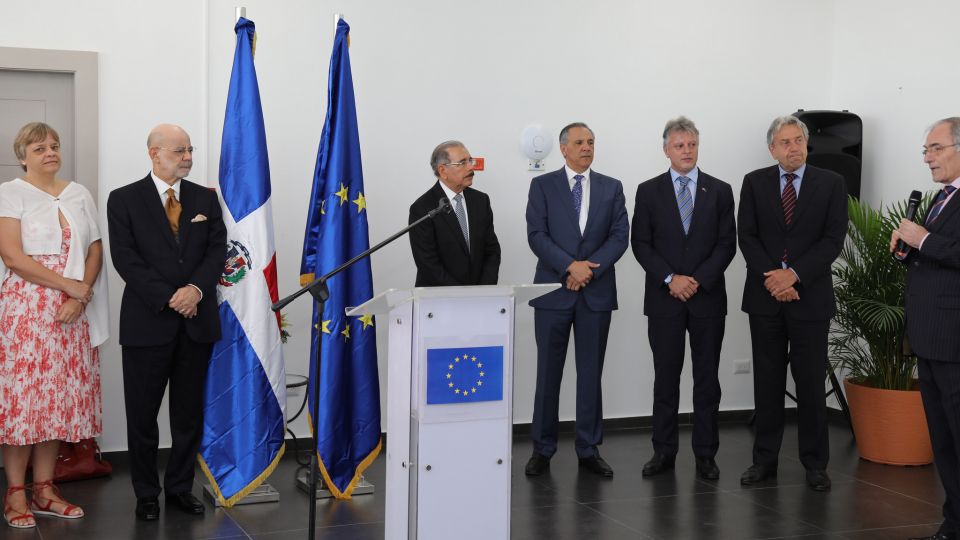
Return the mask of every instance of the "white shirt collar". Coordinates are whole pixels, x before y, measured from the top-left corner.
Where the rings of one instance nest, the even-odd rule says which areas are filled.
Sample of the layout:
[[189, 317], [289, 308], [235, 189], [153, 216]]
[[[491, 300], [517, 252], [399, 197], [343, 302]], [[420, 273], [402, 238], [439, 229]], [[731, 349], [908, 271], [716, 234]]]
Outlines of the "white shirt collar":
[[177, 200], [180, 200], [180, 194], [181, 180], [179, 179], [171, 186], [157, 176], [151, 171], [151, 177], [162, 200], [165, 201], [166, 193], [168, 189], [173, 188], [176, 195]]
[[574, 176], [578, 175], [578, 174], [583, 176], [582, 185], [585, 187], [589, 182], [591, 170], [589, 168], [582, 173], [578, 173], [571, 168], [565, 164], [564, 168], [566, 172], [569, 185], [572, 187], [575, 183]]
[[[438, 183], [444, 192], [445, 196], [447, 197], [451, 204], [454, 204], [454, 197], [458, 194], [452, 190], [442, 181], [438, 179]], [[465, 196], [465, 190], [460, 193], [463, 195], [462, 200], [465, 202], [466, 197]]]

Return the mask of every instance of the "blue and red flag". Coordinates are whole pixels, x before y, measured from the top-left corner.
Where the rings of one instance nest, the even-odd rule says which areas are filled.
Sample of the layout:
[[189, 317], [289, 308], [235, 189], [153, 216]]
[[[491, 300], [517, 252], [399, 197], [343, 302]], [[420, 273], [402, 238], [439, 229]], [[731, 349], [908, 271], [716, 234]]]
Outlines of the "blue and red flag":
[[204, 431], [198, 459], [221, 504], [228, 508], [261, 484], [277, 465], [284, 451], [286, 389], [279, 316], [271, 311], [271, 304], [277, 300], [277, 276], [269, 169], [263, 116], [254, 62], [255, 27], [253, 22], [241, 17], [235, 25], [237, 40], [224, 121], [219, 169], [219, 183], [228, 240], [226, 265], [217, 290], [222, 337], [214, 346], [205, 384]]
[[[373, 316], [346, 317], [345, 307], [359, 305], [373, 296], [371, 265], [368, 257], [327, 281], [330, 295], [322, 314], [314, 308], [310, 374], [315, 372], [315, 348], [320, 345], [322, 352], [320, 381], [310, 379], [308, 393], [312, 412], [314, 396], [320, 395], [317, 446], [319, 467], [327, 488], [337, 498], [348, 499], [364, 471], [379, 454], [381, 442], [379, 388], [374, 321]], [[328, 107], [320, 142], [308, 212], [301, 266], [301, 284], [306, 285], [369, 247], [366, 200], [364, 194], [359, 138], [348, 46], [349, 25], [342, 19], [338, 22], [329, 69]]]

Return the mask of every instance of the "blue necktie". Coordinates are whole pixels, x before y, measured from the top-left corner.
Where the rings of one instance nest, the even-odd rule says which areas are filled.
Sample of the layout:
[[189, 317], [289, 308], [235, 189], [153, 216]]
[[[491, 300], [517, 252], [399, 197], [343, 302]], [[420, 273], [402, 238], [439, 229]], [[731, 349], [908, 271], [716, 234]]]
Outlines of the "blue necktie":
[[582, 196], [583, 192], [582, 181], [585, 177], [582, 175], [574, 175], [575, 184], [572, 189], [573, 200], [575, 211], [579, 219], [582, 203]]
[[951, 185], [947, 185], [938, 194], [934, 201], [934, 203], [930, 210], [926, 219], [925, 224], [931, 224], [939, 215], [948, 197], [956, 188]]
[[688, 234], [691, 221], [694, 204], [693, 199], [688, 188], [688, 185], [691, 179], [685, 176], [679, 176], [676, 181], [681, 185], [676, 191], [677, 202], [684, 232]]

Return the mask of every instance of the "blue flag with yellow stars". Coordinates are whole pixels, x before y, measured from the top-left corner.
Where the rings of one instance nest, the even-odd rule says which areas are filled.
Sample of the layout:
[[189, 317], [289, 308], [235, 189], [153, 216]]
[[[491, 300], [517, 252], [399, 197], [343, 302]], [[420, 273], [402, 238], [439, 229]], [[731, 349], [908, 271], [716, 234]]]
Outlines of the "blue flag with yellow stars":
[[[308, 412], [312, 410], [317, 382], [313, 378], [316, 346], [322, 347], [317, 444], [319, 467], [327, 488], [339, 499], [349, 499], [362, 473], [376, 459], [381, 447], [380, 401], [374, 320], [372, 316], [346, 317], [345, 307], [359, 305], [373, 296], [370, 261], [367, 257], [328, 281], [330, 295], [322, 314], [313, 309]], [[320, 142], [308, 212], [301, 266], [301, 284], [306, 285], [369, 247], [366, 201], [364, 195], [360, 148], [348, 45], [349, 25], [342, 19], [338, 22], [329, 69], [328, 107]]]
[[434, 349], [427, 349], [427, 405], [491, 401], [499, 401], [503, 399], [503, 346]]

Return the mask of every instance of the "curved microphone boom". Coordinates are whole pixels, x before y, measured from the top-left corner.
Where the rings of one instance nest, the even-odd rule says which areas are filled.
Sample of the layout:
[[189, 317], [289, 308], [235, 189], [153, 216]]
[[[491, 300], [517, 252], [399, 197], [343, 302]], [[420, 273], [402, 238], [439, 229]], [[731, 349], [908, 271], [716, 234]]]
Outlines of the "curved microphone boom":
[[[921, 192], [917, 190], [913, 190], [909, 198], [908, 205], [905, 218], [910, 221], [914, 220], [922, 198]], [[901, 238], [897, 243], [894, 251], [892, 255], [896, 260], [901, 261], [905, 260], [911, 248]]]

